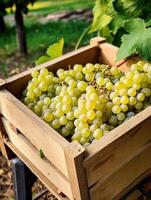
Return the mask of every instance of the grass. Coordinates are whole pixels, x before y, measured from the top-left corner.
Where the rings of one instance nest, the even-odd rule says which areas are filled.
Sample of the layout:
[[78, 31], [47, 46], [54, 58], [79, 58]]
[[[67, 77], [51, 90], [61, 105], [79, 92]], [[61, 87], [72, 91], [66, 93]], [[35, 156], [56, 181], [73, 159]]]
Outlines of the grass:
[[[87, 21], [71, 21], [65, 22], [61, 21], [55, 22], [50, 22], [46, 24], [41, 24], [38, 20], [39, 16], [45, 16], [49, 14], [58, 12], [63, 11], [69, 11], [79, 9], [84, 9], [91, 8], [94, 4], [93, 0], [54, 0], [37, 0], [33, 6], [29, 5], [29, 15], [25, 16], [25, 22], [27, 41], [29, 55], [25, 58], [18, 56], [15, 27], [7, 27], [6, 33], [0, 33], [0, 75], [7, 76], [9, 67], [9, 70], [17, 67], [28, 66], [33, 66], [33, 64], [38, 57], [45, 53], [48, 46], [53, 43], [57, 41], [62, 37], [64, 38], [65, 42], [65, 52], [69, 51], [74, 49], [76, 43], [80, 36], [88, 25]], [[88, 42], [90, 37], [88, 36], [83, 45], [84, 45]]]

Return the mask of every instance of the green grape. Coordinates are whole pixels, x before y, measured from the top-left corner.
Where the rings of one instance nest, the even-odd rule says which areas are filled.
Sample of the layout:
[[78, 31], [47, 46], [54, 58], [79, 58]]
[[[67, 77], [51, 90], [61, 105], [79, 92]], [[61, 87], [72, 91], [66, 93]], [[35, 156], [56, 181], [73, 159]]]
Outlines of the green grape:
[[130, 97], [129, 99], [129, 103], [130, 105], [134, 105], [138, 102], [137, 101], [136, 97]]
[[73, 97], [71, 98], [72, 102], [72, 106], [76, 106], [78, 102], [78, 101], [77, 97]]
[[53, 83], [53, 75], [50, 75], [50, 74], [46, 76], [47, 85], [48, 83], [49, 85]]
[[87, 83], [85, 81], [81, 81], [79, 82], [78, 82], [77, 86], [80, 91], [83, 92], [85, 91], [87, 87]]
[[110, 126], [109, 125], [104, 123], [104, 124], [101, 125], [100, 128], [103, 132], [109, 132], [110, 128]]
[[90, 109], [87, 113], [87, 119], [89, 120], [93, 120], [94, 119], [96, 115], [95, 111], [91, 110]]
[[80, 120], [78, 119], [77, 118], [74, 122], [74, 124], [76, 127], [79, 126]]
[[74, 120], [74, 113], [72, 112], [69, 112], [69, 114], [68, 112], [66, 116], [68, 120]]
[[70, 134], [70, 130], [65, 127], [63, 127], [61, 131], [61, 134], [65, 137], [69, 136]]
[[144, 94], [140, 92], [140, 93], [137, 94], [137, 100], [141, 102], [144, 101], [145, 97], [145, 95]]
[[139, 90], [141, 86], [140, 87], [140, 83], [133, 83], [132, 88], [135, 90]]
[[103, 116], [103, 112], [101, 111], [96, 111], [96, 116], [97, 118], [101, 118]]
[[115, 92], [110, 93], [110, 99], [112, 99], [116, 97], [118, 97], [118, 92], [117, 92], [113, 91]]
[[118, 121], [117, 116], [116, 115], [112, 115], [109, 119], [110, 120], [108, 120], [110, 125], [115, 126], [117, 125]]
[[114, 107], [113, 105], [112, 112], [115, 114], [117, 114], [121, 112], [121, 107], [119, 105], [115, 105]]
[[71, 106], [68, 104], [64, 104], [62, 107], [62, 111], [66, 114], [71, 111]]
[[107, 82], [106, 85], [106, 89], [110, 91], [113, 89], [113, 84], [111, 82]]
[[71, 104], [72, 100], [71, 97], [66, 95], [66, 96], [63, 97], [63, 103], [66, 104]]
[[46, 91], [47, 89], [47, 83], [45, 81], [41, 81], [43, 82], [40, 82], [39, 86], [37, 87], [39, 87], [41, 91]]
[[114, 97], [112, 101], [114, 105], [120, 105], [121, 101], [119, 97], [115, 97], [115, 99]]
[[103, 131], [100, 129], [96, 129], [93, 134], [93, 137], [98, 140], [99, 139], [103, 136]]
[[73, 68], [75, 72], [81, 72], [83, 68], [83, 66], [79, 64], [74, 65], [74, 68]]
[[120, 96], [126, 96], [127, 94], [127, 89], [124, 89], [124, 88], [120, 90], [119, 93]]
[[91, 133], [89, 129], [88, 128], [84, 128], [81, 133], [83, 137], [89, 137]]
[[45, 112], [43, 116], [43, 119], [47, 122], [49, 123], [50, 122], [53, 120], [53, 117], [52, 113], [48, 112]]
[[120, 121], [124, 121], [125, 117], [125, 114], [122, 112], [121, 112], [117, 114], [117, 119]]
[[102, 86], [106, 83], [105, 82], [103, 77], [99, 77], [96, 81], [96, 83], [99, 85], [97, 86]]
[[34, 99], [34, 92], [32, 91], [28, 91], [27, 94], [27, 98], [30, 99]]
[[129, 78], [125, 78], [123, 82], [124, 83], [126, 87], [131, 87], [133, 84], [133, 80]]
[[39, 115], [41, 111], [41, 106], [37, 105], [35, 105], [34, 108], [34, 112]]
[[61, 125], [59, 119], [54, 119], [51, 124], [54, 129], [56, 129], [60, 128]]
[[87, 64], [85, 65], [87, 66], [85, 66], [88, 72], [93, 72], [95, 68], [95, 66], [93, 64], [89, 63]]
[[143, 104], [141, 102], [137, 102], [135, 105], [135, 108], [139, 110], [143, 108]]
[[44, 105], [49, 106], [51, 103], [51, 99], [49, 97], [45, 97], [43, 103], [44, 101]]
[[143, 88], [141, 91], [141, 93], [142, 93], [147, 97], [151, 96], [151, 89], [147, 88]]
[[45, 76], [48, 75], [49, 72], [48, 71], [46, 68], [44, 68], [40, 70], [40, 74]]
[[80, 142], [82, 145], [89, 142], [89, 138], [87, 137], [81, 137]]
[[94, 100], [90, 100], [86, 102], [86, 108], [87, 110], [91, 110], [95, 109], [96, 105], [96, 102]]
[[62, 116], [59, 120], [60, 124], [62, 125], [66, 125], [68, 121], [66, 117], [67, 116]]
[[79, 117], [80, 122], [87, 122], [87, 118], [86, 114], [80, 114]]
[[32, 72], [31, 75], [33, 78], [38, 77], [39, 73], [37, 70], [36, 70]]
[[82, 80], [83, 78], [83, 74], [81, 72], [77, 72], [75, 75], [75, 79], [78, 80]]
[[75, 80], [72, 79], [68, 81], [70, 82], [68, 83], [71, 88], [75, 88], [76, 86], [77, 85]]
[[56, 117], [60, 118], [61, 117], [64, 115], [63, 111], [61, 109], [57, 109], [55, 112]]
[[93, 81], [94, 77], [94, 73], [92, 72], [93, 73], [89, 73], [85, 75], [86, 82], [87, 81], [91, 81], [89, 82]]
[[136, 83], [140, 83], [142, 79], [142, 77], [140, 73], [136, 73], [133, 78], [133, 81]]
[[30, 103], [26, 105], [29, 107], [27, 108], [31, 108], [29, 109], [34, 110], [35, 103], [34, 105], [34, 103]]
[[112, 67], [110, 70], [111, 75], [115, 76], [119, 74], [120, 74], [120, 72], [119, 68], [115, 67]]
[[129, 98], [126, 96], [122, 96], [120, 99], [121, 104], [128, 104], [129, 102]]
[[131, 87], [128, 91], [128, 95], [131, 96], [133, 96], [133, 98], [136, 94], [136, 90], [132, 88]]
[[36, 97], [40, 97], [42, 93], [40, 89], [37, 87], [33, 90], [33, 92]]
[[65, 126], [68, 130], [74, 129], [73, 128], [74, 126], [72, 121], [68, 121]]

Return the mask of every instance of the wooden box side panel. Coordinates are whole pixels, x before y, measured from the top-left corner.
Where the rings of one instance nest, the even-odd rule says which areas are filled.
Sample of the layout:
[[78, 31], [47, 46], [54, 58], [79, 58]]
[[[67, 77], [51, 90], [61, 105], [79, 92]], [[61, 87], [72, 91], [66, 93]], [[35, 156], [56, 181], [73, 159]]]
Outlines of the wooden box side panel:
[[133, 158], [134, 155], [147, 143], [151, 141], [151, 122], [151, 106], [138, 114], [115, 129], [104, 136], [98, 142], [87, 147], [87, 152], [88, 156], [84, 161], [84, 165], [86, 169], [88, 182], [89, 187], [90, 187], [98, 181], [105, 178], [111, 174], [123, 165], [127, 160], [128, 159]]
[[4, 85], [2, 86], [4, 87], [13, 94], [17, 97], [20, 97], [23, 91], [27, 85], [27, 83], [31, 78], [31, 72], [36, 71], [34, 70], [39, 70], [43, 68], [49, 68], [47, 69], [53, 72], [57, 72], [55, 71], [60, 68], [68, 69], [70, 65], [71, 69], [72, 68], [74, 64], [83, 64], [83, 65], [90, 62], [93, 63], [94, 63], [98, 62], [99, 54], [100, 49], [96, 46], [92, 45], [88, 45], [88, 46], [82, 48], [78, 50], [67, 54], [51, 61], [45, 63], [41, 65], [31, 69], [18, 75], [12, 77], [6, 80]]
[[68, 173], [66, 163], [64, 152], [64, 148], [70, 143], [66, 140], [48, 125], [37, 116], [21, 102], [6, 90], [1, 90], [0, 93], [0, 113], [20, 131], [38, 150], [42, 149], [42, 150], [49, 161], [54, 165], [67, 177], [68, 177]]
[[[17, 152], [20, 152], [17, 156], [23, 155], [23, 160], [28, 167], [29, 163], [33, 163], [32, 164], [31, 170], [35, 173], [36, 171], [40, 171], [43, 176], [48, 178], [44, 178], [43, 181], [47, 183], [48, 182], [50, 182], [66, 195], [71, 199], [73, 199], [71, 189], [71, 187], [68, 179], [63, 175], [50, 163], [45, 159], [42, 159], [39, 154], [39, 151], [30, 143], [28, 139], [25, 138], [22, 134], [18, 133], [16, 128], [11, 124], [9, 122], [7, 119], [3, 118], [3, 123], [6, 131], [8, 135], [8, 139], [6, 140], [6, 144], [8, 144], [11, 148], [11, 143], [17, 150]], [[39, 172], [38, 175], [40, 175]]]
[[127, 160], [127, 161], [123, 166], [108, 177], [106, 179], [102, 180], [101, 179], [94, 185], [90, 188], [90, 199], [93, 200], [104, 200], [115, 199], [119, 200], [121, 197], [120, 192], [122, 195], [125, 194], [123, 191], [128, 191], [134, 187], [136, 185], [144, 178], [151, 173], [151, 158], [150, 160], [151, 152], [151, 142], [150, 142], [145, 145], [140, 150], [134, 157], [133, 159]]

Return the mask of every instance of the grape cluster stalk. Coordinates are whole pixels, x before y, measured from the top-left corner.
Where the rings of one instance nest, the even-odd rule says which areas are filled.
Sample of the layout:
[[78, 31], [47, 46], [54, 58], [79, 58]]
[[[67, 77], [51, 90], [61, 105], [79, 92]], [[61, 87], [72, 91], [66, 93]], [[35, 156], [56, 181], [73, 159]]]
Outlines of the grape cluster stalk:
[[84, 66], [77, 64], [67, 70], [61, 69], [57, 70], [56, 74], [53, 73], [44, 68], [39, 71], [35, 71], [31, 74], [32, 78], [29, 82], [27, 87], [23, 93], [23, 102], [35, 113], [42, 119], [61, 134], [64, 137], [71, 141], [75, 140], [86, 146], [97, 141], [98, 140], [110, 131], [135, 115], [147, 107], [151, 105], [151, 64], [141, 60], [131, 66], [131, 69], [127, 72], [123, 72], [118, 68], [114, 66], [110, 67], [106, 65], [97, 63], [95, 64], [89, 63]]

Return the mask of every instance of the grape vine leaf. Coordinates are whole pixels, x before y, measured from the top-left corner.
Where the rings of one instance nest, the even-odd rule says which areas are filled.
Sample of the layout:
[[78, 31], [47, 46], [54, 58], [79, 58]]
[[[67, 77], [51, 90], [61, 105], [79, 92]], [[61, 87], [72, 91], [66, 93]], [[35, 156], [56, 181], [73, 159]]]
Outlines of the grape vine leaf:
[[62, 37], [59, 41], [49, 46], [47, 50], [47, 54], [46, 56], [42, 56], [36, 60], [35, 64], [38, 65], [42, 64], [46, 62], [61, 56], [63, 53], [64, 40]]
[[40, 56], [42, 57], [38, 58], [38, 61], [37, 59], [35, 63], [37, 64], [35, 65], [38, 65], [42, 64], [50, 60], [51, 58], [47, 56]]
[[146, 24], [145, 24], [144, 20], [137, 18], [131, 20], [125, 24], [125, 27], [126, 31], [130, 34], [124, 34], [122, 38], [122, 43], [118, 52], [116, 60], [119, 61], [126, 58], [130, 57], [131, 55], [138, 54], [143, 58], [146, 60], [151, 61], [151, 28], [146, 28]]
[[93, 20], [90, 31], [88, 32], [90, 33], [95, 32], [99, 30], [100, 30], [105, 27], [111, 22], [112, 18], [113, 17], [109, 14], [108, 10], [110, 10], [111, 14], [113, 14], [112, 11], [112, 1], [110, 0], [96, 0], [95, 3], [95, 5], [93, 9]]
[[59, 41], [49, 46], [47, 50], [47, 55], [51, 57], [51, 59], [53, 59], [61, 56], [63, 52], [64, 40], [62, 37]]

